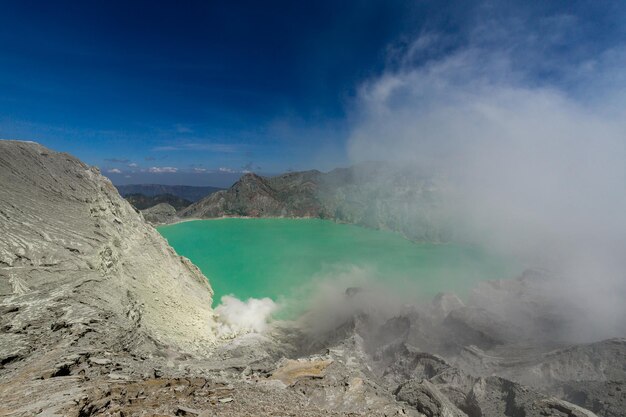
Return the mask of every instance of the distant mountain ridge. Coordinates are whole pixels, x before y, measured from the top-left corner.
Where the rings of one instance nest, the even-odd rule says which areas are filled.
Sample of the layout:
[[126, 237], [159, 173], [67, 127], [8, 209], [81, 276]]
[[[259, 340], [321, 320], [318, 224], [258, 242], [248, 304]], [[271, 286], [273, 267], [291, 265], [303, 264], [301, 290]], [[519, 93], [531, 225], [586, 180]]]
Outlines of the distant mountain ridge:
[[130, 194], [142, 194], [148, 197], [152, 197], [165, 194], [170, 194], [192, 202], [195, 202], [217, 191], [223, 190], [223, 188], [210, 186], [167, 185], [158, 184], [132, 184], [128, 185], [115, 185], [119, 193], [124, 197]]
[[176, 210], [180, 210], [192, 204], [192, 201], [170, 194], [161, 194], [153, 196], [148, 196], [138, 193], [124, 195], [124, 198], [139, 210], [144, 210], [155, 206], [162, 203], [166, 203], [171, 206]]
[[304, 217], [327, 218], [342, 222], [358, 224], [370, 227], [398, 231], [415, 240], [435, 242], [448, 241], [453, 236], [448, 217], [449, 213], [443, 199], [446, 189], [445, 181], [432, 177], [422, 175], [414, 169], [393, 167], [384, 163], [371, 162], [338, 169], [325, 173], [315, 170], [289, 173], [272, 177], [265, 177], [254, 174], [245, 174], [229, 189], [213, 193], [179, 212], [180, 218], [209, 218], [233, 216], [258, 217]]

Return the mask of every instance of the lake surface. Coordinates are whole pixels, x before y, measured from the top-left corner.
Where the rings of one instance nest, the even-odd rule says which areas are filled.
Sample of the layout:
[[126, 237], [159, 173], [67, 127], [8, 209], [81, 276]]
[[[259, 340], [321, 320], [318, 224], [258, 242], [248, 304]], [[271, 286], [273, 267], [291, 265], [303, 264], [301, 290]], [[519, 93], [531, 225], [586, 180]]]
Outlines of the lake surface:
[[240, 299], [269, 297], [277, 301], [299, 298], [308, 293], [317, 282], [345, 279], [351, 275], [361, 275], [409, 295], [415, 294], [415, 298], [430, 297], [441, 291], [452, 291], [462, 296], [480, 280], [512, 277], [521, 272], [521, 268], [508, 260], [489, 254], [477, 246], [453, 244], [430, 244], [414, 243], [393, 232], [375, 230], [317, 219], [234, 219], [225, 219], [192, 221], [158, 227], [159, 231], [180, 254], [190, 259], [208, 277], [215, 292], [214, 304], [218, 304], [222, 296], [231, 294]]

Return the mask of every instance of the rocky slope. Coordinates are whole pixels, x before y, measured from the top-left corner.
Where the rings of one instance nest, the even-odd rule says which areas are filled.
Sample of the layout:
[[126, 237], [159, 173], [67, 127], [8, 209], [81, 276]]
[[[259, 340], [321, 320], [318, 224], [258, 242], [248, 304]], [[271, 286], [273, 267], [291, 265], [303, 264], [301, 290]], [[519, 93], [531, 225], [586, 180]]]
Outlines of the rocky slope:
[[[0, 140], [0, 307], [2, 311], [0, 342], [0, 360], [3, 377], [9, 372], [13, 381], [63, 373], [72, 360], [62, 361], [61, 356], [101, 354], [105, 352], [130, 351], [138, 355], [151, 355], [170, 351], [191, 354], [205, 353], [215, 340], [213, 333], [214, 319], [211, 304], [212, 291], [205, 277], [187, 260], [178, 256], [155, 230], [144, 222], [142, 216], [121, 198], [110, 182], [97, 171], [69, 155], [52, 151], [34, 143]], [[42, 362], [48, 356], [50, 361]]]
[[193, 205], [181, 211], [181, 217], [188, 217], [207, 218], [229, 216], [272, 217], [276, 216], [295, 217], [322, 217], [327, 214], [316, 195], [321, 173], [317, 171], [309, 171], [300, 173], [288, 174], [278, 177], [266, 178], [253, 174], [246, 174], [228, 190], [219, 191], [206, 197]]
[[153, 225], [168, 224], [175, 222], [179, 220], [176, 208], [171, 205], [167, 203], [161, 203], [143, 210], [141, 210], [145, 220], [149, 223]]
[[[191, 350], [203, 349], [203, 344], [211, 342], [212, 313], [209, 307], [212, 294], [208, 281], [189, 261], [178, 256], [154, 229], [146, 225], [141, 216], [120, 198], [112, 184], [95, 170], [66, 154], [54, 152], [33, 143], [2, 141], [0, 145], [0, 177], [2, 181], [0, 192], [0, 237], [0, 272], [3, 276], [1, 294], [27, 300], [31, 294], [82, 300], [92, 298], [99, 308], [107, 308], [126, 320], [132, 319], [153, 338], [161, 343]], [[187, 298], [188, 292], [195, 295]]]
[[[626, 365], [626, 339], [615, 339], [575, 345], [559, 334], [570, 318], [554, 315], [542, 284], [547, 277], [531, 273], [514, 280], [493, 282], [478, 286], [466, 304], [452, 294], [439, 295], [431, 305], [403, 305], [388, 294], [359, 288], [342, 289], [295, 322], [275, 322], [266, 333], [226, 333], [210, 308], [212, 290], [198, 269], [177, 255], [97, 170], [66, 154], [57, 153], [33, 143], [0, 140], [0, 402], [0, 415], [21, 416], [245, 416], [249, 415], [346, 416], [590, 417], [595, 415], [614, 417], [625, 415]], [[278, 186], [272, 181], [256, 203], [270, 208]], [[302, 199], [289, 205], [302, 208]], [[298, 184], [307, 183], [301, 178], [293, 179]]]
[[295, 172], [273, 177], [262, 177], [255, 174], [246, 174], [229, 189], [217, 192], [180, 211], [179, 216], [185, 218], [210, 218], [228, 216], [271, 217], [314, 217], [325, 218], [377, 228], [396, 230], [404, 233], [411, 239], [427, 241], [443, 241], [452, 239], [452, 230], [448, 221], [450, 214], [442, 199], [446, 189], [446, 182], [422, 175], [410, 169], [396, 169], [381, 163], [366, 163], [349, 168], [337, 169], [327, 173], [316, 171]]

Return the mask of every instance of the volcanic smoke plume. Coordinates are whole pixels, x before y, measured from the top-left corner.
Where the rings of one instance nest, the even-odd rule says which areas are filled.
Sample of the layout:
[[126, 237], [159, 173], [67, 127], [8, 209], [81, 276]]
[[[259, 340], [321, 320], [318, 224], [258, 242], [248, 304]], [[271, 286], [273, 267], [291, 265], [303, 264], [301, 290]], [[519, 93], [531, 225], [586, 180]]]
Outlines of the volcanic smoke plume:
[[[478, 243], [517, 257], [529, 265], [547, 268], [554, 277], [549, 289], [554, 303], [579, 324], [572, 329], [572, 338], [586, 340], [626, 334], [626, 276], [626, 113], [626, 81], [620, 69], [626, 64], [626, 45], [600, 52], [584, 61], [563, 67], [549, 57], [549, 50], [573, 29], [564, 16], [557, 24], [517, 30], [513, 22], [482, 21], [476, 25], [465, 47], [443, 52], [443, 39], [436, 33], [425, 33], [402, 50], [394, 49], [385, 73], [362, 84], [354, 105], [350, 152], [353, 162], [384, 159], [403, 169], [410, 168], [429, 173], [446, 181], [445, 208], [452, 214], [455, 239]], [[537, 76], [547, 65], [558, 75], [558, 79]], [[494, 44], [516, 46], [494, 48]], [[536, 48], [539, 38], [545, 47]]]

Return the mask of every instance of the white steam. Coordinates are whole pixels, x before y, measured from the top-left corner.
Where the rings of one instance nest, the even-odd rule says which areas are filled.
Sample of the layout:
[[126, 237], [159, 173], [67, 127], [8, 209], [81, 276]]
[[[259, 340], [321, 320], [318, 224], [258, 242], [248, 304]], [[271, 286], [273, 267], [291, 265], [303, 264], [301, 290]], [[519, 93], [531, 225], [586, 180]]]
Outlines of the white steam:
[[216, 307], [215, 311], [218, 316], [218, 334], [222, 337], [230, 337], [250, 332], [261, 333], [267, 330], [269, 321], [272, 315], [278, 308], [277, 304], [269, 298], [263, 298], [261, 299], [249, 298], [246, 302], [229, 295], [221, 297], [221, 304]]
[[373, 320], [384, 321], [404, 311], [407, 306], [417, 303], [419, 299], [419, 293], [414, 289], [403, 292], [399, 289], [385, 284], [375, 270], [347, 264], [343, 269], [338, 267], [330, 274], [317, 276], [309, 289], [308, 311], [299, 319], [307, 333], [319, 336], [326, 335], [337, 327], [346, 323], [356, 314], [365, 314]]
[[[568, 89], [532, 76], [533, 61], [520, 64], [526, 58], [539, 60], [547, 57], [519, 56], [509, 50], [495, 50], [482, 31], [467, 47], [416, 65], [413, 55], [426, 45], [433, 49], [433, 35], [429, 34], [429, 42], [419, 39], [384, 74], [362, 85], [356, 101], [349, 150], [353, 162], [383, 159], [448, 178], [452, 186], [447, 202], [458, 218], [457, 236], [515, 254], [540, 266], [546, 266], [563, 278], [554, 295], [555, 303], [562, 298], [579, 307], [586, 328], [595, 325], [592, 337], [609, 336], [626, 331], [626, 215], [626, 83], [620, 71], [626, 64], [626, 48], [604, 51], [592, 60], [561, 68], [560, 80], [567, 80]], [[518, 45], [525, 41], [499, 27], [498, 35], [502, 44]], [[559, 36], [545, 36], [546, 42]]]

